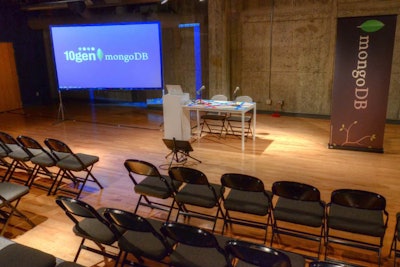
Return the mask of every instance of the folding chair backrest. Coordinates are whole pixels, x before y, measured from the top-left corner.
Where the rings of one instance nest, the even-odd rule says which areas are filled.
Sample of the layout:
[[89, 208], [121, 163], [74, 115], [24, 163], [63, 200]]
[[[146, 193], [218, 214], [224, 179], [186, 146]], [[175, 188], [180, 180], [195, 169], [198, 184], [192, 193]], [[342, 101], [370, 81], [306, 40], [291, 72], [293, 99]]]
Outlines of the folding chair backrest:
[[149, 222], [144, 218], [136, 214], [130, 212], [117, 209], [106, 208], [104, 212], [104, 216], [111, 222], [116, 225], [124, 229], [132, 231], [143, 232], [148, 232], [155, 233], [155, 230]]
[[227, 101], [228, 99], [228, 97], [224, 95], [220, 94], [212, 96], [211, 100], [212, 98], [212, 100]]
[[9, 147], [0, 139], [0, 153], [1, 157], [6, 157], [11, 151]]
[[21, 135], [17, 137], [17, 141], [26, 148], [31, 149], [35, 149], [42, 150], [43, 148], [37, 141], [30, 137]]
[[320, 191], [313, 186], [306, 184], [297, 182], [287, 181], [277, 181], [279, 182], [274, 182], [272, 186], [272, 190], [273, 194], [282, 197], [295, 200], [306, 201], [320, 201]]
[[8, 145], [9, 144], [13, 144], [18, 145], [18, 143], [15, 138], [10, 135], [9, 134], [4, 132], [0, 132], [0, 140], [4, 143]]
[[0, 158], [2, 158], [6, 157], [9, 152], [8, 148], [6, 148], [6, 147], [0, 140]]
[[121, 228], [127, 230], [137, 232], [144, 232], [152, 234], [163, 243], [166, 249], [169, 250], [170, 246], [166, 239], [156, 230], [148, 220], [134, 213], [118, 209], [106, 208], [103, 213], [105, 217], [108, 221]]
[[20, 145], [16, 139], [9, 134], [4, 132], [0, 132], [0, 139], [8, 153], [17, 149], [20, 148]]
[[161, 228], [162, 233], [166, 238], [176, 242], [174, 249], [170, 254], [171, 266], [223, 266], [225, 267], [230, 266], [227, 254], [223, 248], [218, 244], [227, 242], [224, 238], [214, 236], [212, 233], [197, 227], [185, 224], [174, 222], [165, 222]]
[[[122, 233], [111, 223], [104, 217], [102, 215], [104, 208], [96, 210], [90, 205], [80, 200], [65, 196], [58, 196], [56, 199], [56, 203], [64, 210], [66, 215], [74, 222], [73, 232], [78, 236], [82, 238], [78, 251], [75, 256], [74, 263], [78, 259], [81, 250], [84, 249], [115, 260], [119, 260], [119, 256], [116, 256], [115, 253], [110, 253], [103, 244], [114, 247], [113, 244], [121, 237]], [[93, 241], [97, 247], [85, 245], [84, 243], [86, 239]]]
[[167, 222], [162, 226], [161, 231], [166, 237], [171, 239], [179, 243], [191, 246], [207, 248], [216, 248], [221, 251], [221, 249], [215, 237], [212, 233], [197, 227], [185, 224], [178, 223], [172, 222]]
[[79, 164], [83, 167], [85, 165], [79, 157], [75, 155], [73, 151], [71, 150], [67, 144], [59, 140], [50, 138], [46, 138], [44, 142], [49, 149], [50, 149], [53, 156], [58, 160], [60, 160], [67, 157], [68, 156], [73, 156]]
[[208, 179], [204, 173], [198, 170], [192, 168], [176, 166], [177, 167], [171, 167], [169, 171], [169, 176], [173, 179], [182, 182], [191, 184], [204, 185], [209, 185]]
[[160, 174], [157, 168], [152, 164], [148, 162], [143, 161], [134, 159], [127, 159], [124, 163], [124, 165], [130, 174], [132, 172], [139, 175], [152, 176], [160, 176]]
[[32, 157], [40, 152], [40, 153], [44, 153], [48, 155], [49, 158], [53, 159], [53, 158], [50, 153], [43, 148], [40, 144], [39, 142], [32, 138], [27, 136], [26, 136], [21, 135], [17, 137], [17, 141], [22, 145], [22, 148], [24, 148], [25, 152]]
[[[50, 150], [52, 154], [56, 159], [56, 160], [60, 160], [70, 155], [74, 155], [71, 149], [63, 142], [59, 140], [50, 138], [46, 138], [44, 142], [45, 144]], [[82, 162], [78, 159], [76, 159], [80, 162]]]
[[264, 267], [274, 266], [275, 267], [290, 267], [291, 265], [290, 258], [285, 254], [277, 250], [258, 244], [242, 241], [236, 240], [232, 240], [227, 242], [225, 249], [230, 257], [236, 258], [244, 262], [249, 263], [255, 266]]
[[59, 140], [50, 138], [46, 138], [45, 143], [51, 151], [58, 153], [60, 153], [73, 154], [72, 150], [63, 142]]
[[[134, 213], [120, 209], [106, 208], [103, 213], [104, 217], [111, 223], [124, 232], [122, 239], [124, 241], [119, 242], [120, 250], [128, 253], [132, 253], [140, 262], [143, 256], [144, 257], [159, 261], [172, 252], [172, 245], [167, 240], [164, 235], [159, 232], [162, 223], [151, 219], [146, 219]], [[124, 264], [125, 260], [123, 260], [122, 267]]]
[[361, 190], [345, 189], [339, 189], [332, 192], [331, 197], [331, 203], [353, 208], [373, 210], [385, 210], [386, 206], [386, 199], [382, 196], [378, 194], [371, 192]]
[[238, 102], [253, 102], [253, 99], [249, 96], [239, 96], [235, 98], [235, 101]]
[[93, 207], [86, 203], [77, 199], [75, 199], [68, 197], [60, 196], [56, 199], [56, 203], [68, 214], [66, 215], [74, 215], [79, 217], [88, 218], [99, 218], [99, 216], [101, 220], [104, 220], [97, 212]]
[[225, 187], [243, 191], [260, 192], [264, 192], [265, 190], [263, 182], [259, 179], [255, 177], [249, 175], [233, 173], [226, 173], [221, 176], [221, 184]]
[[79, 226], [79, 217], [84, 218], [91, 219], [95, 219], [97, 220], [109, 228], [115, 235], [119, 235], [119, 232], [103, 217], [90, 205], [82, 201], [70, 197], [62, 196], [57, 196], [56, 202], [65, 212], [68, 217], [75, 223], [78, 228]]

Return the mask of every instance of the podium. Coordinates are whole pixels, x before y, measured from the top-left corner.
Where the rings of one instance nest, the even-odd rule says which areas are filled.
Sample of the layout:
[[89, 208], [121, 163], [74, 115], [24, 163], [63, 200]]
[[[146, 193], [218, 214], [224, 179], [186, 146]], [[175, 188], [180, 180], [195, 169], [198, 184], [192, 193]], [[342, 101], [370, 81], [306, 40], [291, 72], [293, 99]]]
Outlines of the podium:
[[164, 139], [177, 140], [181, 140], [185, 141], [190, 140], [191, 136], [190, 117], [190, 111], [182, 108], [182, 106], [186, 104], [190, 101], [188, 93], [184, 93], [180, 94], [167, 94], [163, 96], [163, 107], [164, 129]]

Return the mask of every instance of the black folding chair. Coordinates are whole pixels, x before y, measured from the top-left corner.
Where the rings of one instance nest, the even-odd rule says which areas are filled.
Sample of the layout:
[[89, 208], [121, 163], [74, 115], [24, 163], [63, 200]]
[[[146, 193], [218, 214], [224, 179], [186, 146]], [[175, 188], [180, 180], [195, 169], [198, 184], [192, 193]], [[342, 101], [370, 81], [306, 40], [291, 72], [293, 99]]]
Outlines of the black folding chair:
[[[50, 168], [55, 167], [57, 163], [56, 158], [52, 155], [50, 151], [44, 149], [40, 143], [31, 137], [21, 135], [17, 137], [17, 141], [21, 144], [27, 153], [30, 154], [30, 161], [34, 166], [31, 174], [27, 182], [27, 184], [30, 188], [33, 184], [40, 188], [47, 190], [47, 194], [50, 195], [52, 189], [57, 181], [57, 171], [56, 173], [50, 170]], [[45, 175], [51, 179], [50, 186], [43, 183], [36, 183], [37, 178], [41, 177], [37, 175]]]
[[[74, 223], [73, 231], [75, 235], [83, 238], [73, 261], [76, 262], [82, 249], [113, 259], [118, 263], [119, 255], [113, 253], [111, 248], [118, 248], [114, 245], [120, 237], [122, 233], [102, 215], [105, 209], [105, 208], [96, 209], [87, 203], [80, 200], [65, 196], [58, 196], [56, 199], [56, 203], [63, 209], [65, 213]], [[90, 240], [95, 243], [98, 247], [89, 246], [85, 244], [85, 240]], [[111, 249], [105, 249], [107, 245]]]
[[[70, 149], [68, 145], [63, 142], [62, 141], [50, 138], [44, 140], [47, 147], [48, 147], [57, 161], [56, 165], [60, 170], [57, 175], [59, 178], [58, 182], [53, 191], [53, 187], [49, 189], [54, 192], [52, 194], [56, 194], [58, 190], [73, 194], [75, 194], [77, 199], [79, 198], [85, 186], [87, 181], [91, 181], [97, 184], [100, 189], [104, 188], [92, 173], [92, 169], [95, 163], [99, 162], [99, 158], [98, 156], [81, 153], [75, 153]], [[62, 187], [62, 183], [64, 179], [68, 179], [73, 181], [76, 190], [69, 189], [68, 187]], [[85, 173], [83, 177], [77, 175], [77, 173], [81, 173]]]
[[[214, 231], [220, 213], [224, 219], [225, 215], [221, 207], [222, 195], [223, 191], [221, 185], [210, 183], [204, 173], [196, 169], [185, 167], [171, 167], [169, 170], [169, 176], [174, 180], [182, 183], [183, 184], [181, 189], [174, 187], [175, 195], [174, 193], [175, 199], [178, 205], [178, 212], [175, 220], [178, 221], [179, 216], [183, 215], [188, 218], [193, 217], [213, 221], [212, 231]], [[190, 207], [204, 208], [208, 211], [202, 211], [198, 209], [190, 209]], [[212, 215], [208, 212], [213, 209], [217, 210]]]
[[249, 267], [253, 266], [268, 267], [272, 266], [275, 267], [305, 267], [305, 261], [304, 257], [298, 254], [275, 249], [263, 245], [245, 241], [239, 240], [231, 240], [226, 243], [225, 250], [227, 251], [228, 255], [234, 266], [241, 267]]
[[[266, 241], [268, 229], [268, 226], [272, 224], [271, 217], [271, 207], [272, 209], [271, 197], [272, 193], [266, 190], [262, 181], [255, 177], [243, 174], [231, 173], [226, 173], [221, 176], [221, 180], [222, 190], [229, 189], [229, 193], [225, 195], [221, 193], [223, 200], [223, 204], [225, 209], [224, 224], [222, 231], [223, 234], [226, 226], [233, 223], [252, 227], [260, 228], [265, 230], [264, 238], [264, 242]], [[256, 215], [261, 220], [250, 220], [246, 214]]]
[[161, 229], [161, 232], [168, 238], [176, 242], [174, 249], [170, 255], [170, 266], [178, 266], [203, 267], [207, 266], [220, 267], [230, 266], [230, 262], [224, 249], [225, 243], [229, 240], [226, 237], [213, 235], [212, 233], [198, 227], [175, 222], [166, 222]]
[[22, 218], [26, 221], [33, 227], [36, 225], [25, 215], [20, 211], [17, 208], [18, 205], [23, 196], [27, 195], [29, 192], [29, 187], [19, 184], [7, 182], [0, 182], [0, 218], [2, 222], [3, 220], [4, 225], [1, 231], [0, 235], [4, 234], [7, 226], [8, 226], [10, 219], [14, 214]]
[[146, 258], [156, 262], [161, 262], [169, 255], [172, 250], [172, 246], [162, 234], [159, 229], [162, 227], [162, 222], [151, 219], [146, 219], [140, 216], [130, 212], [118, 209], [106, 208], [103, 215], [112, 223], [125, 231], [118, 241], [118, 245], [120, 249], [120, 258], [123, 252], [125, 254], [122, 260], [121, 267], [126, 263], [136, 264], [126, 260], [129, 253], [132, 254], [138, 260], [139, 264], [143, 264], [143, 258]]
[[[156, 166], [148, 162], [135, 159], [125, 159], [124, 165], [128, 172], [130, 178], [134, 185], [134, 191], [140, 195], [134, 212], [136, 213], [140, 205], [161, 210], [168, 212], [166, 220], [169, 220], [175, 202], [173, 189], [172, 187], [178, 188], [183, 184], [178, 181], [172, 181], [168, 175], [161, 175]], [[165, 199], [172, 198], [172, 204], [167, 204], [151, 200], [150, 198]], [[141, 176], [143, 180], [139, 180]]]
[[[350, 189], [339, 189], [332, 192], [331, 197], [331, 201], [327, 205], [327, 223], [325, 248], [325, 260], [327, 259], [329, 249], [332, 244], [338, 244], [357, 248], [376, 252], [378, 255], [378, 266], [381, 262], [381, 250], [383, 246], [383, 241], [387, 226], [389, 214], [386, 210], [386, 200], [382, 195], [372, 192]], [[347, 232], [353, 234], [352, 238], [342, 234]], [[366, 241], [365, 237], [370, 237]]]
[[282, 234], [318, 242], [318, 255], [312, 259], [318, 259], [320, 255], [324, 238], [325, 238], [325, 202], [321, 201], [320, 192], [315, 186], [292, 181], [276, 181], [272, 186], [273, 200], [276, 199], [272, 212], [273, 212], [273, 232], [271, 240], [271, 247], [276, 237]]
[[[220, 138], [221, 137], [225, 131], [226, 134], [227, 130], [226, 124], [227, 112], [210, 111], [205, 113], [205, 114], [201, 116], [202, 121], [202, 125], [200, 131], [200, 135], [203, 133], [218, 134]], [[210, 99], [214, 100], [226, 101], [229, 99], [224, 95], [215, 95]]]
[[4, 132], [0, 132], [0, 139], [2, 143], [3, 148], [11, 162], [8, 166], [6, 173], [3, 178], [3, 181], [9, 181], [12, 179], [14, 179], [24, 183], [27, 185], [30, 179], [28, 178], [26, 179], [18, 177], [13, 177], [15, 170], [18, 169], [22, 170], [27, 173], [29, 177], [32, 172], [32, 167], [28, 164], [31, 157], [40, 153], [39, 151], [33, 151], [35, 150], [30, 151], [26, 150], [14, 137], [9, 134]]

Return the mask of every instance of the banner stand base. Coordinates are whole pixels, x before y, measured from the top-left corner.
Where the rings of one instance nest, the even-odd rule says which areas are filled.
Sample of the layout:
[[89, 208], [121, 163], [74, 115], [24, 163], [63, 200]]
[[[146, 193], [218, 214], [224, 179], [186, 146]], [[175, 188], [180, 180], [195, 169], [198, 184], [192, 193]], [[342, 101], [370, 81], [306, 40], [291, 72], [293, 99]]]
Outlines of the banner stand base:
[[331, 144], [328, 144], [328, 148], [331, 149], [351, 150], [356, 151], [368, 152], [377, 153], [384, 153], [384, 152], [383, 148], [374, 148], [360, 147], [342, 146], [335, 145]]

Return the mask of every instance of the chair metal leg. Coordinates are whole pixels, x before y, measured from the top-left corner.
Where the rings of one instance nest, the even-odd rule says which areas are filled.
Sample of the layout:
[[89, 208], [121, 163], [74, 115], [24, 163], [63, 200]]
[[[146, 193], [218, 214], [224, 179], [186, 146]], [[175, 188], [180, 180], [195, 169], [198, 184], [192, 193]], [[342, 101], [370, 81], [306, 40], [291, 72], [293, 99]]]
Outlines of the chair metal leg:
[[[94, 182], [101, 188], [99, 189], [103, 189], [103, 187], [99, 182], [93, 175], [91, 172], [93, 166], [92, 164], [91, 168], [82, 170], [82, 172], [86, 172], [86, 174], [84, 178], [80, 178], [76, 176], [69, 170], [63, 170], [61, 171], [61, 175], [59, 175], [60, 171], [56, 177], [60, 176], [60, 177], [56, 186], [55, 187], [53, 194], [54, 195], [56, 194], [58, 190], [65, 191], [71, 193], [76, 194], [76, 198], [79, 198], [86, 184], [86, 183], [89, 179], [90, 176], [93, 180], [89, 180]], [[71, 180], [78, 189], [78, 192], [74, 192], [66, 189], [61, 189], [61, 184], [64, 178], [67, 178]], [[51, 188], [51, 190], [53, 190], [54, 184], [53, 184]]]
[[8, 170], [7, 168], [7, 171], [3, 178], [3, 181], [9, 181], [11, 178], [17, 166], [17, 162], [18, 161], [14, 160], [10, 163]]
[[104, 188], [100, 183], [91, 172], [91, 168], [89, 172], [90, 177], [92, 177], [93, 182], [94, 182], [98, 185], [100, 189], [104, 189]]
[[[53, 192], [53, 195], [55, 195], [59, 188], [61, 184], [65, 174], [67, 173], [67, 170], [62, 170], [62, 172], [58, 181], [58, 183], [57, 183]], [[53, 186], [52, 187], [53, 189]]]
[[[116, 261], [115, 259], [115, 263], [114, 267], [117, 267], [120, 259], [121, 257], [124, 252], [121, 250], [120, 250], [118, 254]], [[124, 256], [122, 261], [121, 263], [121, 267], [125, 266], [124, 265], [125, 260], [126, 256], [127, 253], [125, 251], [125, 256]]]
[[[52, 187], [55, 182], [58, 178], [59, 172], [55, 174], [46, 167], [38, 165], [34, 166], [36, 167], [37, 166], [36, 170], [33, 171], [28, 184], [26, 184], [30, 189], [34, 184], [35, 186], [35, 179], [38, 177], [39, 173], [44, 174], [49, 177], [52, 181], [52, 184], [49, 186], [40, 185], [36, 184], [39, 187], [45, 189], [47, 189], [47, 195], [50, 195], [51, 193]], [[40, 172], [41, 168], [43, 172]]]
[[74, 262], [76, 262], [83, 247], [83, 246], [85, 239], [84, 237], [81, 242], [77, 252], [74, 259]]
[[394, 240], [394, 267], [396, 267], [397, 251], [396, 253], [397, 249], [397, 240], [395, 239], [397, 239], [395, 236], [393, 242]]
[[33, 227], [36, 225], [25, 215], [16, 208], [20, 200], [20, 199], [17, 200], [15, 204], [16, 205], [13, 205], [3, 197], [1, 195], [0, 198], [1, 202], [3, 202], [2, 204], [11, 210], [8, 216], [5, 220], [5, 222], [3, 228], [0, 233], [0, 236], [3, 236], [6, 228], [8, 226], [10, 218], [14, 215], [14, 213], [18, 216], [22, 218], [26, 221]]
[[227, 223], [228, 225], [227, 221], [229, 217], [230, 219], [229, 214], [227, 209], [225, 212], [225, 214], [223, 220], [224, 220], [222, 229], [221, 233], [223, 236], [225, 228], [226, 227], [227, 229]]
[[[90, 175], [90, 173], [89, 171], [83, 180], [79, 190], [77, 194], [76, 198], [79, 198], [87, 181]], [[102, 187], [100, 184], [101, 188], [102, 190]], [[78, 186], [79, 188], [79, 183]]]
[[[49, 189], [47, 195], [50, 195], [52, 192], [57, 183], [57, 181], [58, 179], [62, 179], [62, 178], [64, 174], [65, 170], [60, 169], [56, 175], [56, 176]], [[59, 176], [61, 178], [58, 178]], [[55, 194], [55, 193], [56, 192], [52, 193]]]
[[169, 212], [167, 216], [166, 222], [167, 221], [168, 222], [172, 212], [175, 202], [175, 200], [173, 199]]

